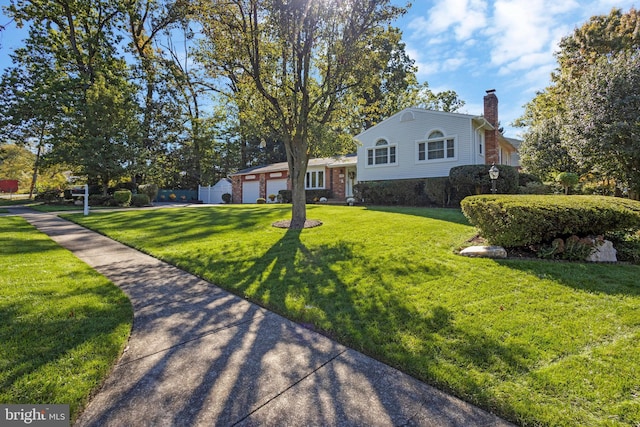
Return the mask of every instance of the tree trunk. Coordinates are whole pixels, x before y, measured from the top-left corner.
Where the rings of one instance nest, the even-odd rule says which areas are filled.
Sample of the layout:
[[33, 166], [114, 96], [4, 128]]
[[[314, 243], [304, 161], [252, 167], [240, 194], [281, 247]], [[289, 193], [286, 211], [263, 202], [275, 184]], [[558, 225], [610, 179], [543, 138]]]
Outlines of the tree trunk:
[[300, 140], [295, 140], [289, 143], [289, 149], [287, 153], [292, 190], [292, 216], [290, 226], [291, 229], [303, 229], [306, 221], [306, 201], [305, 180], [308, 161], [308, 157], [306, 143]]

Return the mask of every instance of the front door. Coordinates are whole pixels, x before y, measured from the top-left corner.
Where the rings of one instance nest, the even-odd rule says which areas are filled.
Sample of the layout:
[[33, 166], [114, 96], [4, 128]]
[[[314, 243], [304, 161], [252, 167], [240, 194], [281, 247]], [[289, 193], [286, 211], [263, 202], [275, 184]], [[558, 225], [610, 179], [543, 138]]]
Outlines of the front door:
[[347, 176], [345, 190], [345, 195], [348, 199], [348, 197], [353, 197], [353, 187], [357, 182], [356, 169], [355, 167], [353, 168], [346, 168]]

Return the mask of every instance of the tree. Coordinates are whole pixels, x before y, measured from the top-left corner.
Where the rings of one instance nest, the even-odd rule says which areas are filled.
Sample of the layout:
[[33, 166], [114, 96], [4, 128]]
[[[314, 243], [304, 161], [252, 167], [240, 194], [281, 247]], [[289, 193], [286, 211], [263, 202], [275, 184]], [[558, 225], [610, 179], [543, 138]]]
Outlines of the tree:
[[564, 131], [565, 145], [578, 164], [601, 173], [606, 177], [614, 178], [621, 183], [627, 183], [636, 199], [640, 193], [640, 52], [622, 52], [609, 57], [600, 58], [578, 81], [577, 89], [567, 98], [567, 122]]
[[575, 173], [567, 172], [561, 172], [555, 178], [557, 182], [561, 184], [564, 189], [565, 195], [568, 195], [571, 188], [578, 184], [579, 180], [579, 175]]
[[64, 88], [58, 101], [64, 117], [57, 119], [49, 141], [51, 149], [47, 157], [56, 161], [67, 161], [94, 179], [100, 180], [105, 193], [111, 179], [121, 176], [132, 159], [132, 152], [139, 149], [137, 132], [134, 128], [138, 114], [134, 96], [137, 90], [129, 81], [128, 68], [123, 58], [116, 56], [121, 37], [115, 33], [123, 11], [122, 2], [81, 0], [75, 1], [65, 0], [32, 2], [19, 0], [12, 3], [7, 9], [18, 25], [30, 24], [29, 42], [33, 49], [27, 55], [51, 58], [51, 67], [64, 76], [59, 82]]
[[[633, 152], [630, 157], [607, 155], [610, 151], [603, 151], [604, 156], [599, 158], [597, 152], [611, 146], [611, 134], [601, 136], [607, 138], [599, 143], [594, 140], [594, 123], [591, 118], [599, 118], [598, 127], [607, 129], [624, 127], [628, 128], [633, 121], [633, 113], [623, 107], [623, 103], [632, 103], [639, 93], [630, 80], [623, 84], [624, 79], [635, 79], [632, 72], [613, 72], [610, 67], [624, 67], [621, 60], [614, 60], [620, 55], [636, 54], [640, 48], [640, 14], [633, 8], [624, 15], [620, 9], [614, 9], [607, 15], [595, 16], [568, 36], [562, 39], [557, 57], [559, 66], [552, 76], [552, 84], [525, 106], [525, 113], [514, 125], [527, 128], [521, 149], [523, 168], [542, 175], [552, 175], [561, 171], [569, 171], [581, 174], [591, 173], [599, 176], [614, 177], [625, 182], [633, 178]], [[617, 89], [605, 96], [603, 74], [616, 79], [616, 85], [626, 85], [626, 90], [635, 91], [625, 94]], [[601, 107], [599, 113], [596, 99], [604, 101], [603, 97], [609, 98], [605, 101], [611, 115], [604, 114]], [[623, 145], [635, 145], [628, 137]], [[620, 112], [624, 118], [617, 119]]]
[[360, 85], [378, 64], [368, 57], [377, 32], [405, 10], [390, 5], [388, 0], [347, 0], [339, 2], [310, 0], [243, 0], [225, 1], [219, 0], [196, 3], [194, 17], [200, 20], [205, 38], [203, 57], [209, 70], [215, 77], [240, 74], [249, 78], [259, 95], [266, 101], [286, 150], [292, 189], [292, 211], [291, 228], [303, 228], [306, 220], [305, 191], [305, 175], [310, 153], [320, 142], [319, 136], [333, 117], [341, 97], [351, 88]]

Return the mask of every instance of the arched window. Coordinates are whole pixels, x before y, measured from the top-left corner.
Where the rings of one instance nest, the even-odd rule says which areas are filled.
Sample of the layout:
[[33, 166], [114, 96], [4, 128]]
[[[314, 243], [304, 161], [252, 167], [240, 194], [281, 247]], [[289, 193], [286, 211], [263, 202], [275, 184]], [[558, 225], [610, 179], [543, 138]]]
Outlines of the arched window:
[[456, 151], [455, 136], [446, 136], [441, 130], [435, 130], [430, 132], [426, 141], [417, 141], [417, 162], [439, 160], [452, 160], [456, 158]]
[[389, 165], [396, 164], [396, 146], [389, 144], [386, 139], [380, 139], [375, 142], [375, 147], [367, 149], [367, 166], [376, 166]]

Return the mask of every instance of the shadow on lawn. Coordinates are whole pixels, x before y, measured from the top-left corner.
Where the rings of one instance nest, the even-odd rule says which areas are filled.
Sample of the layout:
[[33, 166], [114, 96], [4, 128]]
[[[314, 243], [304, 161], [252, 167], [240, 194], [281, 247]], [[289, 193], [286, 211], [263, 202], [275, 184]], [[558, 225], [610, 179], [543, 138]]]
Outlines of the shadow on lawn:
[[379, 206], [366, 206], [367, 210], [409, 215], [455, 223], [462, 225], [470, 225], [468, 221], [459, 208], [438, 208], [416, 207]]
[[640, 266], [634, 265], [607, 264], [538, 260], [495, 260], [498, 264], [530, 274], [542, 279], [551, 279], [566, 286], [582, 291], [593, 293], [601, 293], [613, 295], [617, 294], [635, 296], [640, 296], [640, 283], [638, 279], [640, 272]]
[[[525, 346], [504, 343], [487, 335], [482, 325], [465, 329], [456, 326], [456, 319], [453, 312], [436, 301], [426, 310], [418, 310], [411, 299], [396, 290], [396, 283], [391, 283], [384, 271], [373, 272], [375, 284], [345, 283], [332, 268], [334, 264], [346, 262], [360, 256], [344, 242], [320, 246], [311, 250], [300, 240], [301, 230], [290, 229], [245, 271], [241, 272], [242, 281], [234, 288], [237, 293], [337, 340], [341, 343], [389, 364], [404, 372], [492, 410], [496, 410], [497, 397], [492, 395], [481, 377], [505, 371], [523, 373], [529, 370], [532, 350]], [[440, 266], [438, 271], [428, 271], [432, 276], [447, 275], [446, 266]], [[452, 366], [466, 366], [445, 376], [441, 374]], [[511, 408], [502, 407], [503, 414], [512, 414]], [[479, 375], [468, 375], [470, 370], [475, 370]], [[354, 264], [366, 264], [366, 260], [360, 260]], [[223, 267], [233, 269], [233, 264]]]

